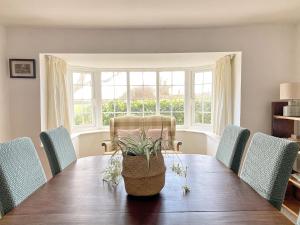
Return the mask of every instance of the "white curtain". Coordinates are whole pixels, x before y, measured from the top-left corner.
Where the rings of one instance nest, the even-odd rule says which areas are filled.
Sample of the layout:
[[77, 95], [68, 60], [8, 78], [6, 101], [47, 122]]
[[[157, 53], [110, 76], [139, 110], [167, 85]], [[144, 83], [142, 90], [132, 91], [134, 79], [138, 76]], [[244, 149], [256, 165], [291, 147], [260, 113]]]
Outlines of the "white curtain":
[[47, 129], [50, 129], [58, 127], [62, 125], [68, 130], [71, 131], [70, 107], [69, 109], [70, 102], [70, 98], [68, 88], [69, 90], [69, 80], [67, 74], [67, 65], [65, 61], [59, 58], [52, 56], [46, 56], [46, 65], [47, 87]]
[[213, 132], [218, 135], [221, 135], [223, 131], [226, 126], [232, 123], [232, 119], [233, 115], [232, 110], [232, 71], [231, 66], [232, 56], [228, 55], [223, 57], [216, 62], [215, 75], [214, 73], [213, 96], [213, 116], [212, 120], [213, 126]]

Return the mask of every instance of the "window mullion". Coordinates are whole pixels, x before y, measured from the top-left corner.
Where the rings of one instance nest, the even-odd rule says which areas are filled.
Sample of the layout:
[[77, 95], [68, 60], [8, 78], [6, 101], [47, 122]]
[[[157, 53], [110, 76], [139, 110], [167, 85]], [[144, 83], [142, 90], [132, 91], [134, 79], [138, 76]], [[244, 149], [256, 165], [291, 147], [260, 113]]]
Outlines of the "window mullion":
[[102, 94], [101, 89], [102, 91], [101, 80], [101, 72], [95, 72], [94, 75], [95, 79], [94, 80], [94, 84], [96, 95], [95, 93], [96, 101], [96, 124], [97, 128], [103, 127], [102, 120]]
[[159, 87], [159, 71], [156, 71], [156, 114], [159, 115], [160, 113], [160, 103], [159, 98], [160, 100], [159, 95], [160, 97], [159, 89], [160, 85]]
[[127, 115], [130, 114], [131, 114], [131, 105], [130, 96], [131, 98], [130, 93], [130, 78], [129, 73], [131, 72], [127, 71], [126, 70], [127, 82]]

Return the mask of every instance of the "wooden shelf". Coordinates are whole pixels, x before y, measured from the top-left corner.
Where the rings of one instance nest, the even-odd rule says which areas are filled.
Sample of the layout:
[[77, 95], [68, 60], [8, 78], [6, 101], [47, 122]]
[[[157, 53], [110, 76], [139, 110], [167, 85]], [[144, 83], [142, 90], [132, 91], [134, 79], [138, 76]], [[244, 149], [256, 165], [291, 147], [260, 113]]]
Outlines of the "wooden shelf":
[[291, 196], [290, 196], [285, 199], [283, 204], [282, 207], [286, 209], [290, 214], [291, 212], [291, 216], [295, 217], [294, 218], [294, 219], [298, 217], [298, 214], [300, 209], [299, 205], [300, 207], [300, 201], [299, 201]]
[[300, 188], [300, 183], [296, 178], [292, 177], [290, 177], [289, 182], [291, 183], [298, 188]]
[[272, 116], [276, 119], [282, 119], [287, 120], [300, 121], [300, 117], [290, 117], [278, 115], [276, 115]]

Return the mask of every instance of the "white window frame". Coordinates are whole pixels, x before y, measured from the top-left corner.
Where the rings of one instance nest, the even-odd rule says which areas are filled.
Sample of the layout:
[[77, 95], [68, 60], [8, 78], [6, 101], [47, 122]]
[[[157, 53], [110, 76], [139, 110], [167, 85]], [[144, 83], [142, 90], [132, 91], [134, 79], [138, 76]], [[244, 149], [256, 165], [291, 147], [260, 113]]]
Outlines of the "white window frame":
[[[210, 124], [198, 123], [195, 122], [195, 111], [196, 113], [195, 104], [195, 99], [196, 101], [195, 92], [195, 74], [199, 72], [204, 72], [211, 71], [212, 73], [212, 100], [211, 104], [213, 104], [213, 93], [214, 89], [213, 85], [214, 73], [214, 66], [213, 65], [202, 67], [200, 67], [193, 70], [191, 74], [191, 80], [190, 85], [191, 93], [191, 116], [191, 126], [199, 129], [207, 131], [211, 131], [212, 129], [212, 119]], [[211, 118], [212, 118], [213, 112], [212, 105], [211, 108]]]
[[[70, 102], [72, 125], [72, 131], [77, 132], [89, 130], [107, 130], [109, 126], [103, 126], [102, 115], [101, 103], [102, 99], [101, 92], [101, 72], [127, 72], [127, 115], [129, 115], [131, 110], [130, 101], [130, 78], [129, 72], [156, 72], [156, 115], [159, 115], [160, 111], [159, 98], [159, 73], [165, 71], [185, 71], [184, 98], [184, 124], [175, 126], [179, 129], [186, 129], [193, 128], [205, 131], [211, 131], [212, 125], [194, 123], [194, 118], [195, 114], [194, 107], [194, 76], [195, 72], [203, 71], [207, 70], [211, 70], [214, 77], [214, 65], [209, 65], [211, 66], [193, 67], [188, 68], [184, 67], [148, 68], [127, 68], [121, 69], [123, 68], [111, 69], [113, 68], [106, 69], [90, 68], [74, 66], [70, 66], [68, 69], [70, 80], [71, 104]], [[92, 74], [92, 86], [93, 98], [92, 102], [93, 108], [93, 125], [91, 126], [84, 125], [80, 126], [74, 124], [74, 112], [73, 89], [73, 78], [72, 74], [75, 72], [88, 72]]]
[[[95, 103], [96, 97], [96, 92], [95, 77], [96, 79], [95, 73], [92, 69], [86, 68], [74, 69], [72, 66], [68, 74], [69, 74], [70, 94], [71, 102], [70, 109], [71, 117], [72, 131], [76, 132], [79, 131], [97, 129], [97, 118], [96, 113], [97, 115], [96, 105], [96, 101]], [[92, 124], [90, 125], [75, 125], [74, 120], [74, 104], [79, 102], [79, 100], [74, 100], [73, 95], [73, 73], [77, 73], [90, 73], [91, 75], [92, 96], [91, 102], [92, 106]]]

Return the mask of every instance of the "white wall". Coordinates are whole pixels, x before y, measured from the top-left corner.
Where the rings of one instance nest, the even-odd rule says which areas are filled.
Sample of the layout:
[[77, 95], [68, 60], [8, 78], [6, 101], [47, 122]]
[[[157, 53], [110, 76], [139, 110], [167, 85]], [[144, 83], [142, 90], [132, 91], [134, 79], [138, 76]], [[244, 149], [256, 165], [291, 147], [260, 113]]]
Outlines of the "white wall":
[[[104, 153], [104, 149], [101, 145], [102, 142], [106, 140], [110, 140], [109, 131], [98, 131], [96, 132], [92, 131], [88, 132], [78, 135], [73, 135], [75, 136], [72, 140], [79, 157], [84, 157], [102, 154]], [[183, 141], [183, 145], [182, 145], [181, 149], [184, 153], [191, 154], [207, 154], [207, 136], [205, 133], [194, 131], [178, 130], [176, 133], [176, 140]], [[210, 149], [209, 154], [214, 155], [215, 146], [218, 142], [218, 140], [210, 138]]]
[[2, 142], [7, 141], [10, 137], [10, 126], [9, 121], [10, 123], [9, 110], [10, 107], [9, 102], [9, 82], [7, 66], [8, 63], [6, 55], [7, 49], [6, 40], [6, 30], [5, 28], [0, 26], [0, 104], [1, 108], [0, 113], [0, 142]]
[[[8, 57], [34, 58], [38, 61], [39, 53], [157, 53], [164, 52], [168, 53], [185, 52], [218, 52], [241, 51], [243, 56], [241, 87], [241, 126], [247, 127], [253, 132], [260, 131], [269, 133], [271, 128], [271, 116], [270, 101], [279, 98], [279, 83], [290, 80], [295, 70], [293, 50], [295, 46], [296, 27], [291, 25], [259, 25], [253, 26], [195, 29], [184, 29], [180, 30], [174, 29], [138, 30], [101, 30], [81, 29], [7, 28], [8, 44]], [[28, 80], [20, 79], [10, 80], [10, 103], [12, 136], [31, 136], [37, 145], [39, 143], [38, 135], [40, 131], [40, 96], [39, 77], [35, 80]]]

